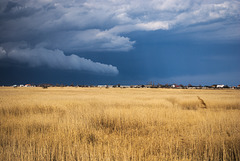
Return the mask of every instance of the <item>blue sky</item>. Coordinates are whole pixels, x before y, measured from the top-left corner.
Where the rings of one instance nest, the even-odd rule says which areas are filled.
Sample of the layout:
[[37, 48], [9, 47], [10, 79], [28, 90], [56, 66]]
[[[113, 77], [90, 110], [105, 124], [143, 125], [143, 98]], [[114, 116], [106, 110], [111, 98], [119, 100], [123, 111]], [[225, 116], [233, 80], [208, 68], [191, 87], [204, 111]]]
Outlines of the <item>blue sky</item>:
[[0, 84], [44, 83], [83, 84], [146, 84], [150, 82], [164, 84], [168, 83], [204, 85], [221, 84], [236, 85], [240, 84], [240, 1], [236, 0], [153, 0], [146, 1], [140, 0], [127, 1], [123, 0], [74, 0], [70, 1], [42, 0], [15, 0], [11, 1], [1, 0], [0, 6]]

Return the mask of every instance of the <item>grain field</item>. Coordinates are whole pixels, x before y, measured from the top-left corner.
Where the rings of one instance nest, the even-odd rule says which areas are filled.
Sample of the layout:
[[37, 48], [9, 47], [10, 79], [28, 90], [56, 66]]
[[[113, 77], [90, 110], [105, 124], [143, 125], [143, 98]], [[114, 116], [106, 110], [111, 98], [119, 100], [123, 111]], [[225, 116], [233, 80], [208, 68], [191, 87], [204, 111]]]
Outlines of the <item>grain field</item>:
[[0, 160], [8, 161], [45, 160], [54, 161], [71, 160], [114, 160], [118, 161], [129, 160], [234, 160], [240, 160], [240, 90], [216, 90], [172, 89], [140, 89], [102, 88], [86, 88], [64, 87], [43, 89], [38, 87], [30, 88], [20, 88], [0, 87]]

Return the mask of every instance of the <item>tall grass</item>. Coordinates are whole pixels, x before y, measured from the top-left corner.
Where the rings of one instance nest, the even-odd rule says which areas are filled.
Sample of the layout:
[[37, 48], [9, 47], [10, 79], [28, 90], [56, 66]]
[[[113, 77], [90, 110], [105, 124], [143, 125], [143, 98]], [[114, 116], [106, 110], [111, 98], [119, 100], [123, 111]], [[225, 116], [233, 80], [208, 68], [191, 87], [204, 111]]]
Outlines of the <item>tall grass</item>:
[[[50, 88], [46, 89], [36, 88], [0, 88], [0, 160], [240, 160], [240, 91], [236, 90], [183, 90], [161, 89], [111, 89], [89, 88], [75, 88]], [[202, 100], [206, 104], [207, 108], [203, 108]]]

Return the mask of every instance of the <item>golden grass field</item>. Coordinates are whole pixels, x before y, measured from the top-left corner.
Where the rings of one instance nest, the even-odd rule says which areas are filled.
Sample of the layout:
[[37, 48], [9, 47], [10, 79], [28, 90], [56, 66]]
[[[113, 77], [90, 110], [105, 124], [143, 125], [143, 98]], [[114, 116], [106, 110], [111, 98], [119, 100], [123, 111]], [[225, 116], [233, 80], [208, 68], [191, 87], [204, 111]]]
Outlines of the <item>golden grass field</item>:
[[[0, 87], [0, 160], [6, 161], [47, 160], [119, 160], [117, 161], [129, 160], [240, 160], [240, 90], [205, 90], [183, 89], [126, 89], [86, 88], [64, 87], [43, 89], [38, 87], [30, 88], [22, 88]], [[206, 103], [206, 110], [200, 99]]]

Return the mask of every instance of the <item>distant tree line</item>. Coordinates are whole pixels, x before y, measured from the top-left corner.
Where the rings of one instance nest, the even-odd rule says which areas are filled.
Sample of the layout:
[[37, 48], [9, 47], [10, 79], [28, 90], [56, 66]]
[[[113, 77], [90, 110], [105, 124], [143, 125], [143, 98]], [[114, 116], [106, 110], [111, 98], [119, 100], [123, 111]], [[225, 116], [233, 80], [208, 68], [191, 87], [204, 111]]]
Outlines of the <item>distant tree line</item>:
[[63, 84], [46, 84], [48, 83], [41, 84], [37, 84], [31, 83], [33, 84], [19, 85], [11, 85], [16, 88], [19, 87], [41, 87], [45, 89], [46, 89], [49, 87], [89, 87], [114, 88], [166, 88], [183, 89], [225, 89], [229, 88], [236, 89], [240, 89], [240, 85], [236, 86], [231, 86], [218, 84], [214, 84], [210, 86], [195, 85], [195, 86], [190, 84], [186, 85], [179, 84], [155, 84], [151, 82], [145, 85], [144, 84], [138, 85], [122, 85], [118, 84], [112, 85], [74, 85], [73, 83], [69, 85]]

